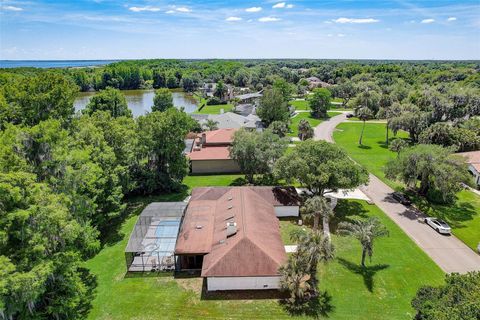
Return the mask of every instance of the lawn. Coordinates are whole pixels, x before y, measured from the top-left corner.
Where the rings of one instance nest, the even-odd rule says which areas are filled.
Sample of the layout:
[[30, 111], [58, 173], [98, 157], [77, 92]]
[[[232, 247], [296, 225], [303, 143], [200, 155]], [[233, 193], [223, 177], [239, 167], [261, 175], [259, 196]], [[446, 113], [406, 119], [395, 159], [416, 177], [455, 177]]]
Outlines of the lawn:
[[[307, 101], [305, 100], [293, 100], [288, 103], [291, 105], [296, 109], [294, 110], [311, 110], [311, 108], [309, 106]], [[339, 105], [335, 105], [331, 104], [330, 107], [331, 110], [336, 110], [338, 106]]]
[[[424, 284], [438, 284], [442, 282], [443, 274], [430, 259], [392, 222], [378, 209], [363, 202], [345, 201], [339, 205], [341, 215], [346, 219], [350, 219], [357, 215], [378, 216], [390, 231], [390, 237], [381, 239], [376, 242], [374, 257], [368, 264], [367, 273], [359, 272], [360, 248], [357, 242], [350, 238], [333, 237], [337, 250], [337, 258], [326, 266], [320, 266], [320, 287], [330, 295], [332, 310], [329, 314], [330, 319], [408, 319], [412, 317], [410, 301], [417, 289]], [[171, 194], [162, 196], [131, 199], [129, 203], [130, 216], [123, 223], [116, 239], [102, 249], [100, 253], [85, 264], [97, 278], [96, 298], [92, 302], [92, 308], [88, 319], [159, 319], [170, 318], [189, 319], [196, 318], [277, 319], [290, 317], [276, 299], [201, 299], [201, 279], [197, 278], [174, 279], [170, 273], [162, 276], [138, 275], [126, 275], [125, 270], [124, 250], [130, 233], [139, 214], [145, 205], [152, 201], [179, 201], [185, 195]], [[291, 243], [286, 235], [287, 229], [299, 228], [293, 222], [281, 221], [281, 232], [287, 243]], [[205, 181], [209, 184], [215, 180], [204, 177], [190, 177], [189, 186], [200, 185], [200, 181]], [[235, 178], [224, 176], [220, 183], [224, 185], [231, 183]]]
[[[385, 138], [385, 124], [366, 123], [363, 142], [364, 146], [360, 147], [358, 144], [358, 138], [360, 134], [362, 123], [343, 123], [339, 125], [334, 133], [334, 138], [337, 144], [343, 147], [353, 159], [362, 165], [369, 171], [391, 187], [400, 190], [404, 187], [402, 183], [386, 179], [383, 169], [385, 165], [390, 159], [394, 159], [397, 155], [393, 152], [389, 151], [384, 142]], [[480, 239], [480, 197], [471, 191], [465, 190], [457, 194], [457, 200], [455, 204], [451, 205], [441, 205], [431, 204], [419, 197], [413, 197], [414, 202], [418, 208], [428, 215], [442, 218], [450, 224], [454, 235], [460, 239], [471, 248], [475, 251]], [[397, 137], [406, 138], [408, 135], [404, 132], [400, 132]]]
[[[295, 117], [291, 118], [290, 131], [287, 136], [294, 137], [298, 137], [298, 125], [299, 123], [302, 119], [306, 119], [310, 124], [312, 128], [316, 127], [317, 125], [321, 123], [324, 119], [318, 119], [313, 117], [310, 112], [299, 112]], [[338, 112], [330, 111], [327, 113], [329, 118], [330, 117], [340, 114]]]
[[222, 104], [220, 105], [205, 105], [201, 110], [197, 110], [193, 113], [198, 114], [220, 114], [222, 108], [224, 111], [225, 112], [231, 112], [234, 106], [231, 104]]
[[[335, 310], [329, 315], [331, 319], [412, 319], [411, 300], [420, 286], [428, 284], [440, 284], [443, 280], [443, 273], [435, 263], [390, 219], [377, 207], [373, 205], [369, 205], [364, 201], [349, 200], [351, 201], [340, 201], [335, 211], [337, 219], [332, 221], [333, 230], [338, 221], [369, 217], [378, 217], [389, 231], [389, 237], [376, 239], [372, 261], [368, 261], [366, 270], [360, 269], [361, 247], [357, 240], [347, 237], [340, 237], [334, 234], [332, 238], [336, 249], [336, 258], [325, 266], [319, 268], [320, 289], [327, 291], [332, 298], [331, 303]], [[292, 244], [288, 236], [290, 231], [295, 228], [301, 228], [292, 222], [287, 220], [281, 222], [281, 232], [284, 242]]]

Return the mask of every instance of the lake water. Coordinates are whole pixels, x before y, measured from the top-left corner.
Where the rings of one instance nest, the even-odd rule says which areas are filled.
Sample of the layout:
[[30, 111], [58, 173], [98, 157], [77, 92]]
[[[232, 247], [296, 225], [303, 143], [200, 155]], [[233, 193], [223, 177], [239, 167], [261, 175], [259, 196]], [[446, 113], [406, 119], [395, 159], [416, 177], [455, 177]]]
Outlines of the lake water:
[[[131, 109], [134, 116], [139, 116], [151, 111], [151, 107], [153, 106], [154, 90], [122, 90], [122, 92], [125, 96], [129, 107]], [[190, 113], [194, 112], [198, 106], [198, 101], [189, 94], [182, 92], [172, 92], [174, 106], [178, 108], [184, 107], [185, 112]], [[96, 94], [96, 92], [81, 92], [74, 103], [75, 109], [76, 111], [84, 109], [92, 96]]]
[[79, 67], [100, 66], [120, 61], [118, 60], [0, 60], [0, 68], [11, 68], [24, 67], [47, 68], [58, 68]]

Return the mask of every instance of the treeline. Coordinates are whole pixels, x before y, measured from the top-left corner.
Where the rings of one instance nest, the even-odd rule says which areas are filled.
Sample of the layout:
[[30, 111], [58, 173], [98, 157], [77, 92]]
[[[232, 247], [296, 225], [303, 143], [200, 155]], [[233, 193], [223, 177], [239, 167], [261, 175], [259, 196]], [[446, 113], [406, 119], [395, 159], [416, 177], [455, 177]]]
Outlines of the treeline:
[[108, 89], [97, 95], [82, 114], [74, 114], [73, 100], [79, 90], [71, 79], [57, 72], [43, 72], [31, 76], [3, 78], [0, 89], [0, 318], [11, 319], [84, 319], [88, 312], [95, 286], [95, 279], [82, 265], [84, 259], [93, 255], [100, 249], [102, 241], [125, 211], [124, 197], [133, 194], [151, 194], [178, 191], [188, 170], [188, 163], [183, 153], [185, 136], [195, 123], [186, 113], [170, 107], [163, 112], [155, 112], [133, 119], [123, 96], [118, 90]]

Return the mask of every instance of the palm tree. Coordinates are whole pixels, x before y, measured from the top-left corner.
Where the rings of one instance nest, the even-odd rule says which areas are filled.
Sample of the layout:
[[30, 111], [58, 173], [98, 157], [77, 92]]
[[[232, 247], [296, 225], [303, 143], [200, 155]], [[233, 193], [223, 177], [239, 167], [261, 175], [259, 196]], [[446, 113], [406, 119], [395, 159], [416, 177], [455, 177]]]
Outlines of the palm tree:
[[359, 108], [356, 112], [356, 115], [363, 123], [361, 134], [359, 140], [359, 145], [362, 145], [362, 140], [365, 126], [365, 122], [370, 119], [373, 118], [373, 114], [371, 110], [370, 109], [366, 107], [361, 107], [363, 108]]
[[291, 295], [287, 300], [292, 307], [297, 307], [310, 298], [311, 294], [310, 274], [306, 271], [304, 262], [299, 255], [295, 254], [295, 255], [290, 256], [287, 263], [279, 268], [279, 272], [281, 276], [280, 281], [280, 286], [282, 290], [287, 292]]
[[332, 260], [334, 256], [334, 248], [330, 240], [330, 237], [323, 234], [318, 231], [309, 231], [311, 232], [291, 233], [290, 238], [298, 243], [297, 249], [297, 253], [301, 256], [305, 257], [308, 265], [308, 270], [312, 278], [315, 279], [317, 270], [317, 266], [319, 262], [326, 262]]
[[361, 263], [362, 267], [365, 267], [365, 260], [367, 253], [371, 260], [373, 253], [373, 243], [374, 239], [388, 235], [388, 231], [384, 225], [376, 218], [370, 218], [367, 220], [357, 220], [352, 223], [348, 222], [340, 222], [338, 229], [339, 234], [347, 235], [352, 236], [359, 240], [362, 246], [362, 258]]
[[314, 197], [307, 199], [302, 209], [302, 215], [307, 218], [313, 218], [314, 223], [313, 230], [318, 230], [319, 221], [321, 216], [323, 219], [323, 231], [324, 235], [328, 237], [330, 236], [329, 225], [329, 218], [333, 215], [333, 211], [330, 205], [327, 201], [325, 197], [321, 196], [314, 196]]
[[298, 125], [298, 137], [299, 137], [301, 141], [312, 138], [314, 134], [314, 132], [310, 124], [306, 119], [301, 119]]
[[207, 119], [203, 126], [209, 131], [217, 130], [218, 128], [218, 122], [211, 119]]

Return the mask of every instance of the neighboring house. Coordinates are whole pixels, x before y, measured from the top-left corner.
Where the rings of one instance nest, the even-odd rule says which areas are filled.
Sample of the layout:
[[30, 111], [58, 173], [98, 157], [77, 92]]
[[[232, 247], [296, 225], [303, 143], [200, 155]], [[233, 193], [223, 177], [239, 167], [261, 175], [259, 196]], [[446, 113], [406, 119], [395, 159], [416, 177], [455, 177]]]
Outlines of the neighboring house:
[[472, 151], [470, 152], [456, 153], [466, 158], [466, 162], [468, 163], [468, 168], [469, 172], [473, 175], [475, 182], [477, 186], [480, 186], [480, 151]]
[[[217, 85], [216, 83], [210, 83], [205, 83], [204, 84], [201, 89], [205, 98], [210, 98], [214, 96]], [[227, 93], [225, 97], [223, 97], [227, 100], [231, 100], [234, 96], [233, 91], [233, 87], [230, 85], [225, 84], [225, 85], [227, 88]]]
[[243, 94], [235, 96], [235, 97], [239, 102], [239, 104], [252, 104], [256, 103], [257, 100], [263, 96], [262, 92], [261, 91], [259, 92]]
[[252, 130], [263, 131], [263, 126], [261, 120], [258, 116], [251, 114], [245, 116], [230, 112], [215, 115], [217, 114], [204, 115], [198, 115], [202, 117], [196, 117], [196, 115], [191, 115], [202, 127], [209, 120], [216, 121], [218, 129], [237, 129], [244, 128]]
[[178, 271], [201, 271], [201, 276], [206, 278], [207, 290], [211, 291], [222, 290], [249, 290], [278, 289], [280, 285], [279, 267], [286, 262], [287, 258], [284, 245], [280, 236], [278, 216], [284, 216], [288, 215], [297, 216], [300, 203], [298, 195], [294, 188], [268, 187], [209, 187], [192, 189], [192, 194], [181, 224], [175, 247], [175, 252]]
[[322, 81], [318, 78], [316, 77], [310, 77], [305, 79], [309, 82], [309, 89], [320, 88], [326, 88], [331, 86], [329, 83]]
[[191, 173], [236, 173], [240, 172], [240, 168], [236, 162], [230, 158], [229, 149], [232, 143], [234, 133], [237, 129], [218, 129], [220, 130], [209, 131], [199, 134], [194, 142], [192, 151], [186, 156], [190, 159]]
[[233, 111], [238, 114], [245, 116], [252, 114], [256, 115], [256, 108], [254, 104], [246, 103], [242, 103], [244, 104], [239, 104], [235, 106]]

